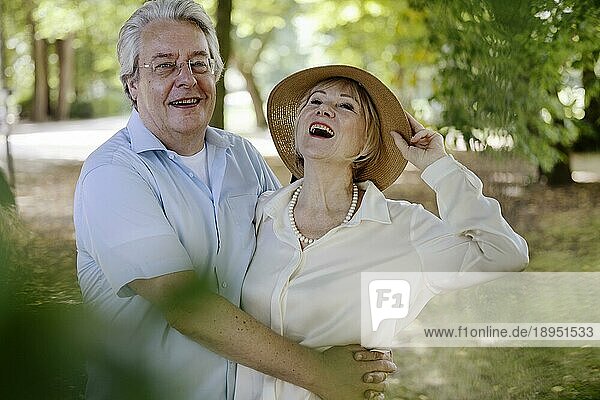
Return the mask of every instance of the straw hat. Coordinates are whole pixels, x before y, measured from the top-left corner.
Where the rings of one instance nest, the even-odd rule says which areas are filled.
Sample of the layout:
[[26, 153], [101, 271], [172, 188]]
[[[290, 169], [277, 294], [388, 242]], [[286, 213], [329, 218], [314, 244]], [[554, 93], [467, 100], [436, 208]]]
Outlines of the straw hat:
[[304, 172], [302, 166], [297, 165], [296, 158], [294, 126], [298, 104], [304, 94], [318, 83], [328, 78], [341, 77], [352, 79], [364, 87], [372, 99], [380, 120], [380, 132], [382, 139], [382, 146], [379, 157], [361, 169], [356, 177], [357, 181], [371, 180], [380, 190], [384, 190], [396, 180], [405, 167], [407, 162], [395, 144], [390, 134], [392, 130], [399, 132], [407, 141], [411, 136], [411, 128], [400, 102], [392, 92], [377, 78], [368, 72], [352, 66], [344, 65], [328, 65], [309, 68], [297, 72], [287, 77], [277, 84], [269, 96], [267, 107], [267, 115], [270, 131], [275, 145], [282, 160], [293, 175], [299, 178], [304, 176]]

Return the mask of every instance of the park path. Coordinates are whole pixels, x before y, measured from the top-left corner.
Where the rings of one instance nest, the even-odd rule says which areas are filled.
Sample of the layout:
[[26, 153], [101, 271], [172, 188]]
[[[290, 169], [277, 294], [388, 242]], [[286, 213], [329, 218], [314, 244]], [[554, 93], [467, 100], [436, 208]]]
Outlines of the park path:
[[[69, 162], [85, 160], [91, 152], [127, 124], [128, 115], [118, 116], [92, 119], [37, 123], [19, 123], [12, 127], [9, 141], [10, 153], [14, 160], [52, 160], [56, 162], [64, 161]], [[574, 180], [581, 182], [600, 182], [600, 156], [596, 152], [588, 154], [572, 154], [571, 159]], [[282, 165], [267, 130], [254, 130], [241, 134], [251, 142], [275, 169]], [[0, 168], [8, 169], [6, 153], [7, 144], [5, 137], [0, 137]], [[414, 169], [409, 166], [409, 170]]]
[[[10, 151], [13, 159], [83, 161], [96, 148], [127, 124], [128, 115], [85, 120], [79, 120], [37, 123], [19, 123], [12, 128], [10, 138]], [[266, 131], [256, 131], [245, 135], [261, 153], [266, 157], [276, 156], [276, 151]], [[5, 141], [1, 144], [6, 145]]]

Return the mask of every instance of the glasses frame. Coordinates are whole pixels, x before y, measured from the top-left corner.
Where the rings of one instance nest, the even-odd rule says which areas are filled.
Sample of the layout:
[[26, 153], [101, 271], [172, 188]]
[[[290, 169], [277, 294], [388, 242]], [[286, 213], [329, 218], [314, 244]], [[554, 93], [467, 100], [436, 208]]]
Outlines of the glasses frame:
[[[164, 79], [171, 77], [176, 77], [180, 74], [184, 64], [187, 64], [188, 69], [193, 76], [200, 76], [204, 75], [209, 72], [214, 75], [215, 67], [215, 59], [206, 56], [206, 60], [208, 64], [208, 71], [201, 73], [197, 73], [193, 72], [192, 67], [192, 60], [196, 60], [196, 56], [180, 63], [175, 62], [175, 66], [177, 73], [173, 75], [175, 70], [167, 75], [163, 76], [156, 72], [156, 65], [154, 65], [155, 61], [148, 63], [144, 63], [139, 65], [140, 68], [149, 68], [154, 75]], [[160, 64], [161, 63], [170, 61], [161, 60]]]

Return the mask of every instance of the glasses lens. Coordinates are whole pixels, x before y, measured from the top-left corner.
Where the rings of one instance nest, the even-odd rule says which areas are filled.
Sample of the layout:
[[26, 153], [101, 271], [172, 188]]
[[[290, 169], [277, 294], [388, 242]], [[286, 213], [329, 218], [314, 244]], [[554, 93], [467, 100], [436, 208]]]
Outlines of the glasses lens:
[[198, 57], [189, 60], [190, 70], [191, 68], [192, 73], [197, 74], [203, 74], [211, 70], [211, 66], [210, 59], [206, 57]]
[[177, 68], [177, 66], [175, 62], [171, 61], [163, 61], [153, 64], [153, 72], [159, 76], [164, 77], [168, 76], [174, 72]]

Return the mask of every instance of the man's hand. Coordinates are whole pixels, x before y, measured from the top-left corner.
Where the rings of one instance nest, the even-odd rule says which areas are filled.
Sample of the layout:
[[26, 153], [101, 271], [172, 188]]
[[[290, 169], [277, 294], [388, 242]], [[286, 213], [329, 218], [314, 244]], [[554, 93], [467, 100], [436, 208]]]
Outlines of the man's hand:
[[407, 142], [398, 132], [392, 131], [391, 134], [395, 143], [401, 152], [404, 158], [410, 162], [422, 171], [434, 162], [447, 155], [444, 146], [444, 140], [441, 134], [425, 128], [410, 114], [406, 112], [406, 115], [411, 126], [412, 133], [410, 143]]
[[[354, 352], [354, 359], [358, 361], [366, 361], [387, 360], [393, 362], [393, 355], [391, 350], [368, 350], [359, 346], [360, 350]], [[388, 372], [374, 371], [363, 375], [363, 382], [368, 383], [380, 383], [384, 382], [387, 378]]]
[[367, 399], [383, 399], [383, 393], [386, 386], [384, 381], [388, 373], [396, 372], [396, 367], [387, 353], [371, 352], [358, 345], [334, 346], [323, 353], [322, 357], [325, 375], [313, 390], [318, 395], [325, 400], [350, 399], [362, 400]]

